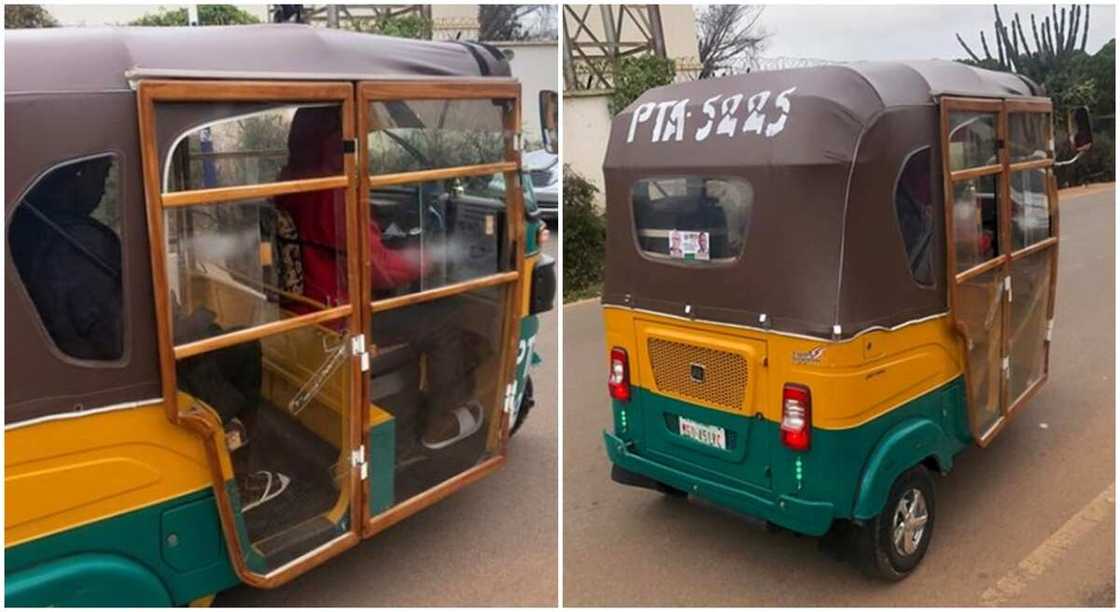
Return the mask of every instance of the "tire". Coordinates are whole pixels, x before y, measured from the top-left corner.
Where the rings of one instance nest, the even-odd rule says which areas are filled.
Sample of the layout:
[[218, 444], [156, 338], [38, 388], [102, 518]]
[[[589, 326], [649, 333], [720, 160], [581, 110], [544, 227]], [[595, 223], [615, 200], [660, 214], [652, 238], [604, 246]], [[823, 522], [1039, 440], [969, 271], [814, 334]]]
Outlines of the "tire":
[[[908, 576], [919, 564], [926, 553], [933, 534], [935, 519], [935, 503], [933, 481], [927, 469], [919, 465], [902, 474], [893, 484], [882, 512], [859, 527], [855, 535], [857, 562], [865, 573], [871, 577], [891, 581], [898, 581]], [[896, 544], [896, 530], [899, 539]], [[924, 515], [924, 522], [919, 522]]]
[[531, 376], [526, 378], [526, 386], [518, 412], [517, 416], [511, 428], [509, 435], [512, 437], [521, 427], [525, 421], [530, 411], [535, 404], [533, 396], [533, 386]]

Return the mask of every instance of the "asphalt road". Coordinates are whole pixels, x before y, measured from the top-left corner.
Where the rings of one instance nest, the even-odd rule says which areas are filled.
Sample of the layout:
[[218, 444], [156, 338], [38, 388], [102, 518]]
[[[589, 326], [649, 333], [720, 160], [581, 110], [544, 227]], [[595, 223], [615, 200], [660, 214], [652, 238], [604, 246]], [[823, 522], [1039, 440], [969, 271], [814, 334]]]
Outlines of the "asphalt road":
[[[558, 598], [557, 563], [557, 312], [544, 313], [536, 347], [544, 362], [532, 370], [537, 404], [523, 426], [510, 441], [508, 462], [496, 473], [460, 491], [366, 541], [307, 574], [275, 590], [259, 590], [242, 585], [217, 596], [214, 606], [555, 606]], [[557, 256], [554, 241], [544, 248], [551, 256]]]
[[610, 426], [600, 305], [584, 302], [565, 308], [564, 377], [564, 605], [641, 606], [650, 605], [839, 606], [858, 605], [925, 606], [998, 604], [1017, 605], [1115, 605], [1115, 549], [1114, 238], [1114, 188], [1082, 194], [1063, 193], [1058, 295], [1050, 380], [1016, 420], [986, 449], [970, 448], [960, 455], [951, 474], [936, 481], [938, 519], [932, 544], [921, 567], [902, 583], [888, 584], [867, 579], [854, 568], [818, 552], [817, 540], [788, 533], [769, 533], [728, 512], [698, 502], [669, 499], [650, 491], [613, 484], [599, 432]]

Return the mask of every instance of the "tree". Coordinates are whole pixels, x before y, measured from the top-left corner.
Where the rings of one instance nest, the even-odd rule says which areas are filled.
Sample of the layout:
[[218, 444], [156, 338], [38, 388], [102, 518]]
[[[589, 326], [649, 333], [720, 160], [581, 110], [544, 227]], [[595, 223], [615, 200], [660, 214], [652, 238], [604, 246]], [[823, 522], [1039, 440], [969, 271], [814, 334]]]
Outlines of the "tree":
[[525, 18], [541, 10], [541, 5], [489, 4], [479, 5], [478, 19], [479, 23], [479, 41], [507, 41], [524, 40], [529, 37], [529, 30], [524, 22]]
[[432, 34], [432, 21], [419, 14], [405, 14], [395, 16], [385, 15], [363, 25], [354, 21], [354, 29], [361, 32], [406, 38], [431, 40]]
[[730, 62], [736, 58], [753, 59], [764, 49], [770, 34], [757, 25], [763, 11], [762, 6], [727, 4], [707, 5], [699, 11], [696, 19], [699, 42], [698, 47], [701, 70], [698, 78], [704, 79], [725, 74], [731, 69]]
[[37, 28], [56, 27], [60, 25], [56, 19], [45, 9], [39, 5], [5, 5], [5, 29], [14, 29]]
[[969, 47], [960, 34], [956, 34], [957, 40], [975, 64], [985, 67], [1019, 73], [1041, 83], [1048, 72], [1061, 68], [1072, 59], [1085, 54], [1088, 32], [1090, 6], [1085, 4], [1083, 13], [1079, 5], [1070, 6], [1067, 20], [1067, 9], [1061, 8], [1060, 15], [1056, 5], [1052, 5], [1052, 16], [1043, 19], [1041, 34], [1034, 13], [1030, 17], [1034, 50], [1029, 44], [1019, 14], [1015, 13], [1009, 27], [1003, 20], [997, 5], [993, 5], [995, 16], [994, 26], [997, 56], [992, 56], [985, 33], [981, 29], [980, 40], [984, 55], [983, 60]]
[[654, 55], [639, 55], [621, 58], [614, 68], [614, 86], [608, 106], [611, 114], [615, 115], [621, 112], [635, 100], [648, 90], [655, 87], [671, 84], [676, 76], [676, 68], [674, 60]]
[[[218, 25], [236, 25], [260, 23], [259, 19], [253, 15], [232, 5], [198, 5], [199, 25], [207, 26]], [[188, 12], [186, 8], [176, 9], [161, 9], [154, 13], [150, 13], [132, 21], [127, 25], [138, 26], [188, 26]]]

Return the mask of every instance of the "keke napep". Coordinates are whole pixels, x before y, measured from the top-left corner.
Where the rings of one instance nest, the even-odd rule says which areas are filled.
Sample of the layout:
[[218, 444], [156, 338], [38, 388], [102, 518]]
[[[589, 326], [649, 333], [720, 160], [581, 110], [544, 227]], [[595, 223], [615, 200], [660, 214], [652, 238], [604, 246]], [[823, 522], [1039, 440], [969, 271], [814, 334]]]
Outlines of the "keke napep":
[[290, 25], [246, 27], [61, 29], [6, 33], [6, 205], [5, 600], [12, 605], [167, 605], [200, 602], [241, 581], [260, 588], [280, 585], [498, 468], [506, 458], [506, 442], [533, 405], [529, 368], [539, 312], [551, 308], [555, 284], [552, 262], [539, 251], [543, 227], [521, 182], [521, 87], [498, 51], [477, 43], [416, 41]]
[[[679, 496], [693, 495], [798, 533], [841, 535], [846, 548], [871, 574], [900, 580], [920, 562], [930, 542], [936, 513], [932, 475], [949, 473], [955, 455], [971, 444], [987, 446], [1046, 380], [1054, 308], [1058, 228], [1051, 101], [1028, 79], [947, 61], [867, 63], [756, 73], [667, 86], [648, 91], [613, 120], [604, 167], [608, 234], [603, 302], [614, 428], [603, 433], [614, 480]], [[1088, 115], [1077, 112], [1075, 147], [1088, 147]]]

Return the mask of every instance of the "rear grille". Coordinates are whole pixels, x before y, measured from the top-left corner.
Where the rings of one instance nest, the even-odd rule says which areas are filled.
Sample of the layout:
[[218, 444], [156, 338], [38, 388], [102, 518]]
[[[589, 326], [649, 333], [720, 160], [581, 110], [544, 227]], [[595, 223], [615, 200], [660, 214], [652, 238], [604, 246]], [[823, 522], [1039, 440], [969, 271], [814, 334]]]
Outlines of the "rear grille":
[[[748, 367], [746, 359], [739, 354], [654, 338], [649, 338], [647, 343], [651, 366], [658, 390], [683, 396], [701, 403], [737, 410], [742, 408], [748, 381]], [[703, 370], [704, 378], [701, 383], [693, 378], [693, 365], [699, 365]]]

